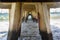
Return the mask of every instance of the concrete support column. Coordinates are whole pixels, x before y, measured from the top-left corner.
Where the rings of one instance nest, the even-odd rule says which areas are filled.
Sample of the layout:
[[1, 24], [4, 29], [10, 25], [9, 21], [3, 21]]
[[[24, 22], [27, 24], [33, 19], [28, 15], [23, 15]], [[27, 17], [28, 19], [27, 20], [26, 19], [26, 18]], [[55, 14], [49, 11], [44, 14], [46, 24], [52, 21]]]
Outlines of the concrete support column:
[[[21, 10], [20, 10], [21, 8], [20, 7], [21, 7], [19, 2], [16, 2], [15, 4], [12, 4], [12, 10], [11, 10], [12, 11], [11, 14], [14, 14], [10, 16], [12, 16], [11, 19], [13, 19], [13, 21], [12, 22], [14, 23], [12, 24], [13, 25], [12, 28], [10, 28], [11, 31], [9, 32], [10, 33], [9, 36], [10, 36], [10, 38], [8, 38], [8, 40], [18, 40], [18, 37], [20, 33], [20, 26], [19, 23], [22, 23], [20, 22], [21, 15], [20, 14], [21, 14]], [[13, 5], [15, 5], [14, 7]], [[12, 17], [14, 17], [12, 18]], [[14, 12], [14, 13], [13, 12]], [[11, 24], [11, 23], [10, 24]], [[11, 35], [11, 36], [10, 35]]]
[[15, 10], [16, 3], [12, 3], [11, 6], [9, 17], [9, 29], [8, 36], [7, 40], [11, 40], [11, 38], [13, 27], [14, 16]]
[[50, 26], [50, 15], [48, 7], [46, 3], [42, 3], [44, 16], [44, 20], [46, 25], [48, 35], [49, 39], [49, 40], [53, 40], [52, 34]]
[[44, 17], [43, 7], [41, 3], [38, 3], [36, 8], [37, 8], [38, 11], [36, 11], [40, 13], [39, 14], [40, 20], [39, 18], [40, 22], [40, 33], [42, 37], [42, 40], [49, 40], [48, 36], [47, 29], [45, 21], [45, 17], [44, 19], [45, 15]]

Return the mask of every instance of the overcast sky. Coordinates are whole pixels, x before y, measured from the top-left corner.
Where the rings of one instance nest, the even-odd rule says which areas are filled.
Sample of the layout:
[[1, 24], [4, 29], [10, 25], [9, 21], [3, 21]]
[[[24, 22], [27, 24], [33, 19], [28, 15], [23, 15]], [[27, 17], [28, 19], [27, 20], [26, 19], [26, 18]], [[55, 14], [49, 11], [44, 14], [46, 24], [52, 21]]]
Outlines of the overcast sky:
[[50, 12], [60, 12], [60, 8], [50, 8]]
[[9, 13], [9, 9], [0, 9], [0, 13]]

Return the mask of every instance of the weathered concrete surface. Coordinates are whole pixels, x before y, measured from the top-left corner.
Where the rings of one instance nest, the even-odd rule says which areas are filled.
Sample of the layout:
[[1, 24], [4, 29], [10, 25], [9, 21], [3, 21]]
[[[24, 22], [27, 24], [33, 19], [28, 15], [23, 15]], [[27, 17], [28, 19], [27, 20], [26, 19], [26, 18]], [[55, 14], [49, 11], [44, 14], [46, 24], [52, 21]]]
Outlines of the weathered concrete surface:
[[23, 40], [41, 40], [41, 35], [39, 33], [39, 28], [38, 23], [31, 21], [26, 21], [28, 22], [23, 22], [21, 25], [21, 32], [20, 39]]

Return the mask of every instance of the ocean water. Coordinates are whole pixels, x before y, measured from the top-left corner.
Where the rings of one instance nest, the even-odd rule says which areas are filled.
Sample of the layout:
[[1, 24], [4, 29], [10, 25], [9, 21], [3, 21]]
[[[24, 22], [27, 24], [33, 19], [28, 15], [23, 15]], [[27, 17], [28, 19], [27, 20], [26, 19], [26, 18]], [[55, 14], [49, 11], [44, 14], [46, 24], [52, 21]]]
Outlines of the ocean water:
[[0, 16], [8, 16], [10, 14], [6, 13], [0, 13]]

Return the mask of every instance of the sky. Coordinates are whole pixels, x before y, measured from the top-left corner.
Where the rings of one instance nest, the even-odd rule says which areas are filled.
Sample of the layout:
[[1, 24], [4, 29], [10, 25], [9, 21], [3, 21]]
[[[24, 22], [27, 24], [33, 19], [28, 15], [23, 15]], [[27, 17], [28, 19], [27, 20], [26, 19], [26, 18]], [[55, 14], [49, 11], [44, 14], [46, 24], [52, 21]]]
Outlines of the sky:
[[9, 13], [9, 9], [0, 9], [0, 13]]
[[60, 8], [50, 8], [50, 12], [60, 12]]

